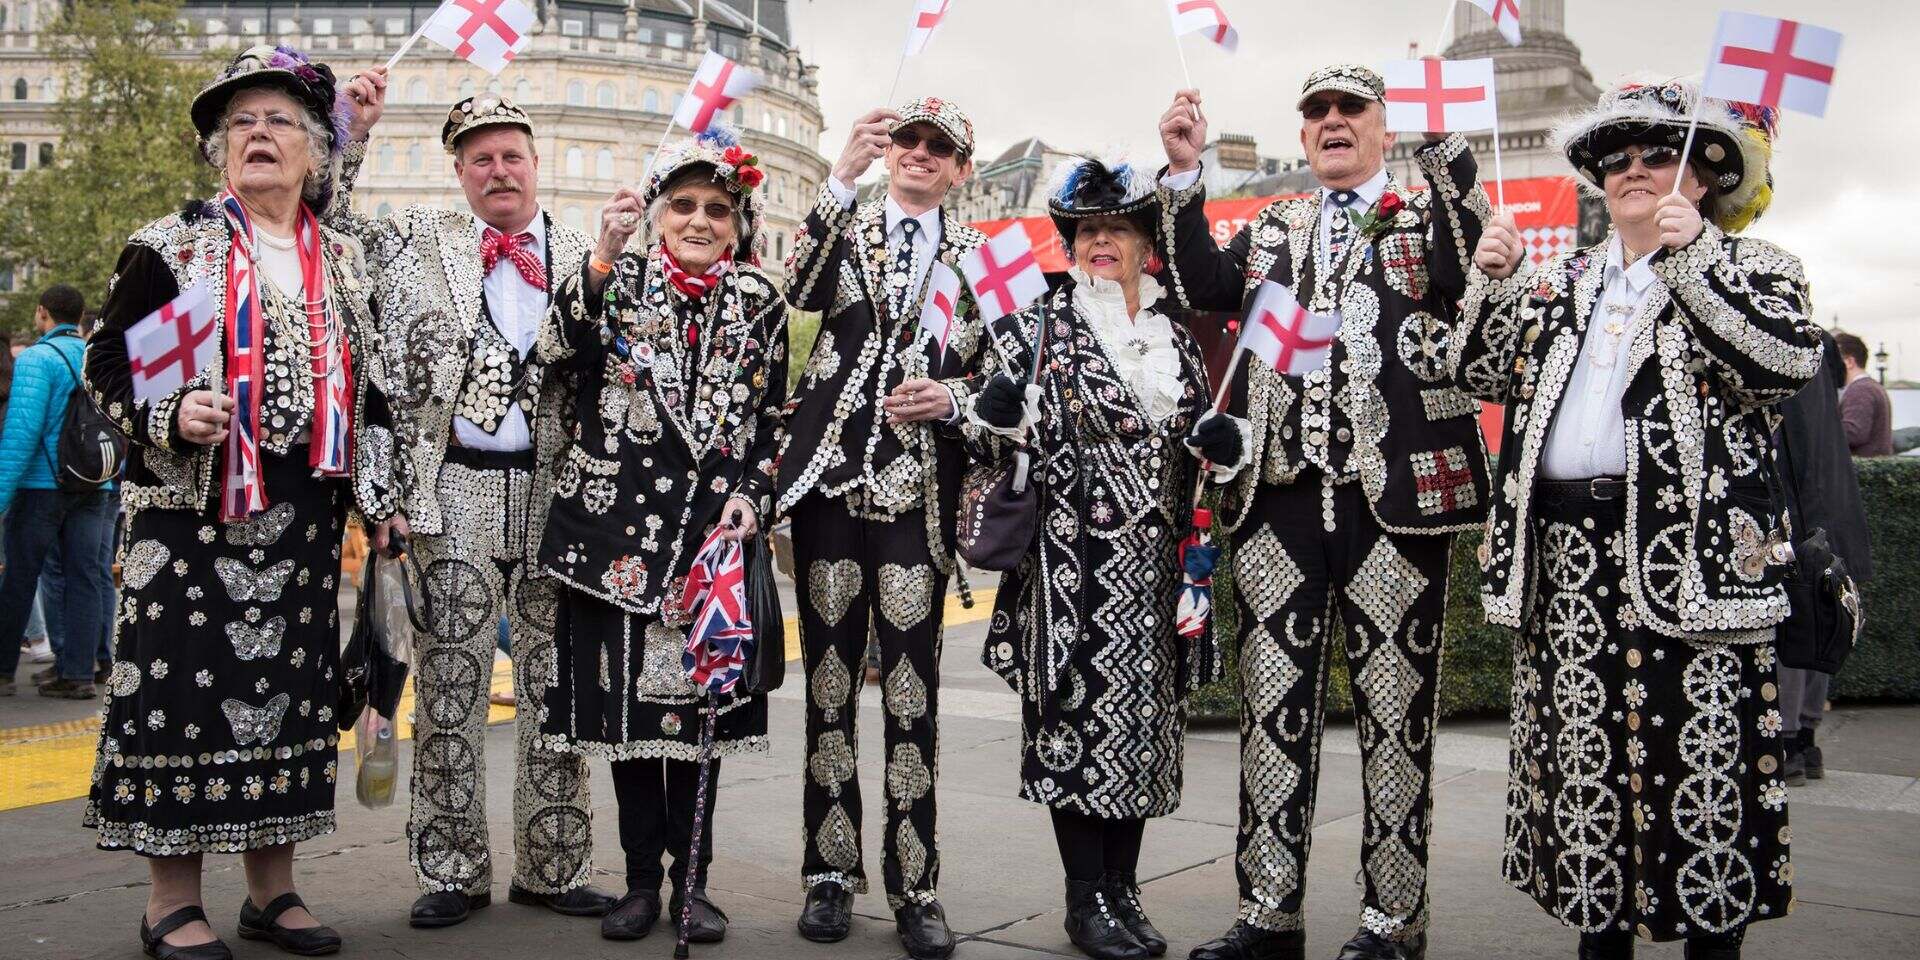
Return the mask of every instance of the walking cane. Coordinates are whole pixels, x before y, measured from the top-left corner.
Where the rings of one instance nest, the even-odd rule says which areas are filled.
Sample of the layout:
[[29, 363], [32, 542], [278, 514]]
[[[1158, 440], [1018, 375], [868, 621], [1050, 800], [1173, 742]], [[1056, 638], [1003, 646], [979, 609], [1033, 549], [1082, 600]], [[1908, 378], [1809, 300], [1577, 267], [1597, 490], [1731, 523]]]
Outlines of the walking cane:
[[717, 710], [717, 697], [710, 687], [707, 692], [707, 709], [702, 725], [700, 752], [700, 767], [682, 903], [678, 925], [677, 940], [673, 955], [678, 960], [686, 960], [690, 955], [688, 935], [695, 891], [697, 887], [706, 806], [708, 797], [712, 754], [714, 745]]

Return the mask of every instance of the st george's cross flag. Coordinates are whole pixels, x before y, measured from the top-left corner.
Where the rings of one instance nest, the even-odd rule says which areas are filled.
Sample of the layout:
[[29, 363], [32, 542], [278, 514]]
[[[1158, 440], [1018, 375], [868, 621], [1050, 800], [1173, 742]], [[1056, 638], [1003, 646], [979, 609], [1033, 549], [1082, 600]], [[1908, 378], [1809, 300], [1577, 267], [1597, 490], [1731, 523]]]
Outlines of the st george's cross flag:
[[1522, 42], [1520, 26], [1519, 0], [1468, 0], [1491, 17], [1496, 27], [1509, 44], [1516, 46]]
[[445, 0], [421, 29], [422, 35], [490, 73], [497, 76], [529, 42], [536, 23], [535, 12], [521, 0]]
[[706, 132], [715, 118], [759, 87], [759, 78], [753, 71], [726, 58], [712, 50], [708, 50], [694, 76], [684, 97], [674, 115], [673, 123], [696, 135]]
[[1778, 18], [1735, 12], [1721, 13], [1703, 87], [1704, 95], [1774, 109], [1785, 108], [1816, 116], [1824, 116], [1843, 35], [1830, 29]]
[[211, 363], [220, 347], [220, 340], [214, 336], [216, 321], [210, 288], [203, 285], [193, 287], [156, 311], [127, 328], [125, 334], [135, 402], [145, 402], [174, 393], [199, 371]]
[[930, 267], [927, 293], [920, 318], [920, 328], [936, 348], [935, 357], [943, 357], [956, 318], [962, 286], [962, 278], [951, 268], [937, 261]]
[[1219, 0], [1166, 0], [1176, 38], [1192, 33], [1201, 33], [1209, 40], [1229, 52], [1237, 51], [1238, 36], [1237, 31], [1231, 24]]
[[944, 21], [953, 0], [916, 0], [915, 7], [903, 56], [915, 56], [923, 52], [929, 44], [935, 31]]
[[1430, 59], [1389, 61], [1380, 70], [1385, 83], [1387, 130], [1399, 132], [1459, 132], [1492, 129], [1496, 124], [1494, 65], [1491, 58], [1467, 60], [1446, 60]]
[[1047, 283], [1025, 229], [1018, 221], [1014, 221], [961, 260], [961, 267], [978, 303], [982, 322], [991, 323], [1006, 315], [1022, 309], [1047, 292]]
[[1288, 287], [1267, 279], [1256, 290], [1242, 324], [1240, 347], [1263, 360], [1278, 373], [1287, 376], [1299, 376], [1326, 366], [1342, 322], [1340, 313], [1322, 314], [1311, 313], [1298, 303]]

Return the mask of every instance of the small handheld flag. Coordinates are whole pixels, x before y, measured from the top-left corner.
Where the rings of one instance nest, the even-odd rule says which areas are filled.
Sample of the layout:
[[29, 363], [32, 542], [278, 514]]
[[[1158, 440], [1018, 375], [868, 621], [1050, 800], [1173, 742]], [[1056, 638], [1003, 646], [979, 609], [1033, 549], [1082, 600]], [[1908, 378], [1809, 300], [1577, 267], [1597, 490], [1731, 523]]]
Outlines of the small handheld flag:
[[1830, 29], [1783, 19], [1736, 12], [1722, 12], [1703, 84], [1703, 95], [1776, 109], [1785, 108], [1816, 116], [1824, 116], [1843, 35]]
[[[419, 33], [493, 75], [498, 75], [529, 42], [536, 23], [535, 12], [520, 0], [446, 0], [420, 28]], [[389, 68], [407, 49], [404, 45], [389, 63]]]
[[922, 53], [929, 44], [936, 30], [943, 22], [953, 0], [917, 0], [910, 25], [903, 56], [911, 57]]
[[705, 55], [689, 85], [685, 96], [674, 114], [673, 123], [695, 135], [706, 132], [714, 120], [737, 101], [747, 96], [759, 86], [759, 78], [752, 70], [745, 68], [710, 49]]
[[1047, 284], [1025, 230], [1016, 220], [961, 260], [961, 267], [980, 307], [982, 323], [990, 323], [1023, 308], [1047, 292]]
[[936, 357], [943, 356], [957, 313], [962, 281], [959, 275], [943, 264], [936, 262], [931, 268], [925, 302], [919, 320], [921, 329], [936, 346]]
[[1468, 0], [1491, 17], [1497, 29], [1510, 45], [1518, 46], [1522, 41], [1518, 0]]
[[1381, 72], [1386, 84], [1385, 103], [1387, 129], [1398, 132], [1448, 132], [1492, 129], [1496, 124], [1494, 65], [1490, 58], [1467, 60], [1396, 60], [1384, 64]]
[[1166, 0], [1176, 39], [1192, 33], [1201, 33], [1209, 40], [1229, 52], [1237, 51], [1238, 31], [1232, 26], [1218, 0]]
[[128, 328], [125, 334], [135, 402], [146, 402], [173, 393], [215, 358], [221, 344], [214, 335], [216, 319], [210, 289], [203, 285], [194, 287]]
[[1297, 376], [1326, 366], [1341, 325], [1341, 313], [1319, 314], [1311, 313], [1298, 303], [1288, 287], [1267, 279], [1260, 284], [1244, 317], [1239, 347], [1247, 352], [1259, 357], [1278, 373], [1288, 376]]

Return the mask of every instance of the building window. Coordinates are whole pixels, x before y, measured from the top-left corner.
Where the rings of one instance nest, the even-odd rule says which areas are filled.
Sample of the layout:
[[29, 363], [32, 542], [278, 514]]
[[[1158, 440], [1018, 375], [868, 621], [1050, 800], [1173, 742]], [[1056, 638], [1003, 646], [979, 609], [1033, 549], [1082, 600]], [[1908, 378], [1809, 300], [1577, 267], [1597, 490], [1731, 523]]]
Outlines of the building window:
[[407, 19], [400, 17], [389, 17], [384, 20], [384, 32], [389, 35], [405, 35], [411, 32], [408, 27]]
[[776, 128], [778, 136], [785, 138], [788, 132], [787, 119], [783, 114], [776, 117]]
[[414, 143], [408, 149], [407, 166], [409, 174], [422, 172], [424, 165], [424, 154], [423, 147], [418, 143]]
[[565, 168], [567, 176], [579, 177], [584, 175], [584, 151], [579, 146], [568, 148], [565, 154]]
[[744, 112], [743, 105], [735, 104], [731, 113], [731, 123], [736, 129], [745, 127]]
[[683, 49], [686, 44], [686, 39], [685, 35], [675, 32], [669, 32], [665, 34], [665, 46], [674, 49]]
[[760, 129], [764, 132], [771, 132], [773, 129], [773, 116], [770, 111], [763, 110]]
[[362, 17], [349, 20], [349, 32], [354, 36], [372, 35], [374, 31], [373, 20], [369, 18]]
[[38, 154], [38, 165], [43, 168], [52, 166], [54, 161], [54, 144], [48, 142], [44, 142], [39, 145]]
[[563, 211], [562, 220], [568, 226], [576, 230], [584, 230], [585, 226], [583, 208], [576, 206], [569, 206]]
[[0, 6], [0, 30], [6, 29], [8, 16], [8, 8], [4, 6]]
[[569, 37], [581, 37], [585, 36], [585, 25], [583, 21], [575, 19], [567, 19], [562, 21], [562, 35]]
[[460, 99], [465, 99], [473, 96], [475, 92], [475, 86], [474, 81], [470, 78], [462, 79], [458, 86], [458, 94]]
[[276, 21], [276, 32], [283, 36], [290, 36], [300, 33], [300, 28], [298, 22], [290, 18], [281, 18]]
[[263, 32], [263, 20], [257, 17], [241, 18], [241, 33], [245, 35], [256, 36]]
[[333, 32], [333, 22], [331, 18], [314, 18], [311, 33], [315, 35], [331, 35]]
[[13, 87], [13, 95], [14, 99], [23, 101], [28, 99], [29, 95], [29, 86], [28, 81], [24, 78], [17, 78]]
[[390, 216], [393, 211], [392, 203], [382, 202], [377, 207], [375, 213], [376, 217], [383, 218]]
[[429, 91], [427, 83], [424, 79], [416, 77], [408, 82], [406, 89], [406, 101], [414, 103], [426, 103], [429, 98]]
[[13, 268], [9, 265], [0, 265], [0, 292], [12, 292], [15, 288], [14, 275]]
[[532, 84], [527, 78], [523, 77], [516, 82], [514, 96], [515, 100], [521, 103], [526, 103], [531, 102], [532, 96]]
[[11, 157], [10, 168], [17, 171], [27, 169], [28, 153], [28, 145], [23, 142], [13, 142], [11, 146]]
[[782, 234], [776, 234], [774, 238], [775, 252], [775, 257], [776, 261], [784, 261], [786, 254], [786, 247], [785, 236]]
[[599, 39], [615, 40], [619, 39], [619, 25], [612, 22], [602, 22], [595, 25], [595, 34]]
[[[210, 18], [204, 21], [204, 33], [211, 35], [218, 35], [225, 32], [225, 22], [217, 18]], [[4, 19], [4, 12], [0, 10], [0, 19]]]
[[376, 151], [376, 170], [381, 173], [388, 173], [392, 172], [394, 161], [394, 146], [390, 143], [382, 143]]
[[642, 111], [649, 113], [659, 113], [660, 101], [658, 92], [652, 88], [646, 88], [642, 96]]
[[586, 101], [586, 90], [584, 82], [580, 80], [571, 80], [566, 87], [566, 104], [578, 106], [584, 105]]
[[684, 92], [676, 92], [673, 99], [673, 113], [677, 115], [685, 97]]
[[640, 27], [636, 33], [636, 39], [638, 43], [650, 45], [654, 42], [653, 30], [648, 27]]
[[612, 83], [603, 81], [596, 86], [596, 105], [603, 108], [615, 108], [617, 104], [617, 91]]
[[601, 148], [596, 155], [596, 161], [595, 176], [600, 179], [610, 180], [615, 177], [614, 167], [615, 163], [613, 150], [607, 148]]

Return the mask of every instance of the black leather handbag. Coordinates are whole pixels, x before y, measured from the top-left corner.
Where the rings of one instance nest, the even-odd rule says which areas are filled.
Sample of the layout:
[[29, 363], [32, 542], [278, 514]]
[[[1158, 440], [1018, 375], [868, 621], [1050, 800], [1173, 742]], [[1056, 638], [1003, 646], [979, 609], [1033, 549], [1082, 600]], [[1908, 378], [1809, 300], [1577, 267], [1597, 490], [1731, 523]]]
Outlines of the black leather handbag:
[[338, 728], [343, 731], [352, 729], [368, 702], [372, 664], [371, 654], [373, 625], [373, 594], [375, 582], [373, 557], [369, 556], [363, 561], [363, 577], [357, 601], [353, 626], [349, 641], [340, 654], [340, 689], [335, 713]]
[[[1790, 605], [1789, 615], [1776, 629], [1776, 651], [1780, 663], [1786, 667], [1836, 674], [1855, 647], [1862, 620], [1860, 595], [1843, 559], [1833, 554], [1823, 528], [1804, 529], [1798, 511], [1789, 506], [1789, 518], [1804, 534], [1793, 543], [1793, 559], [1788, 563], [1783, 581]], [[1783, 432], [1779, 446], [1791, 466], [1792, 456]], [[1797, 496], [1791, 502], [1797, 507]]]
[[742, 679], [748, 692], [761, 695], [778, 689], [784, 681], [785, 651], [784, 619], [774, 571], [773, 552], [765, 531], [749, 539], [744, 548], [745, 585], [755, 640], [753, 655], [745, 667]]
[[[977, 569], [1004, 572], [1013, 571], [1029, 551], [1037, 531], [1040, 497], [1032, 473], [1033, 460], [1031, 448], [1023, 442], [1005, 459], [970, 465], [964, 475], [959, 500], [956, 536], [957, 552], [967, 564]], [[1040, 316], [1028, 384], [1037, 383], [1045, 347], [1047, 319]]]

